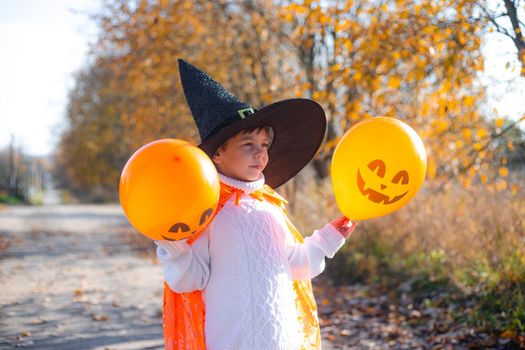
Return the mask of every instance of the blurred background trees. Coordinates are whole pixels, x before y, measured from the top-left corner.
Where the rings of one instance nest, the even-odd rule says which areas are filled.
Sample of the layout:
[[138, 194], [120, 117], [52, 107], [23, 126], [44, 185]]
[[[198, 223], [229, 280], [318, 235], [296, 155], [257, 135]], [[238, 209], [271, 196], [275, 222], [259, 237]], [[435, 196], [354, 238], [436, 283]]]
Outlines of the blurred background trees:
[[50, 167], [47, 159], [40, 157], [27, 155], [21, 148], [16, 145], [16, 140], [12, 137], [10, 144], [6, 149], [0, 149], [0, 203], [14, 204], [21, 203], [38, 203], [41, 199], [39, 197], [49, 178], [48, 170]]
[[180, 138], [199, 144], [198, 135], [180, 85], [177, 58], [183, 58], [208, 73], [242, 100], [258, 108], [284, 98], [305, 97], [318, 101], [327, 112], [328, 130], [323, 146], [311, 164], [281, 189], [290, 200], [290, 212], [305, 234], [339, 214], [330, 188], [329, 167], [332, 152], [345, 131], [362, 119], [380, 115], [400, 118], [419, 132], [428, 152], [428, 177], [420, 193], [405, 208], [389, 216], [361, 223], [360, 230], [327, 269], [336, 282], [382, 283], [394, 292], [400, 282], [418, 292], [442, 293], [444, 286], [452, 285], [466, 295], [474, 295], [476, 306], [458, 310], [458, 319], [470, 318], [479, 328], [525, 333], [525, 221], [525, 190], [525, 137], [520, 123], [525, 117], [509, 118], [488, 107], [489, 95], [479, 76], [485, 70], [482, 49], [486, 33], [496, 30], [513, 40], [523, 69], [523, 4], [518, 0], [500, 0], [490, 3], [475, 0], [397, 1], [328, 0], [324, 1], [246, 0], [215, 1], [109, 0], [95, 18], [100, 28], [98, 40], [93, 46], [89, 63], [76, 77], [76, 84], [70, 92], [66, 127], [56, 152], [56, 174], [62, 184], [87, 201], [117, 200], [119, 175], [127, 159], [142, 145], [160, 138]]
[[429, 157], [428, 179], [445, 183], [452, 177], [467, 186], [476, 179], [495, 189], [515, 186], [505, 176], [509, 154], [515, 162], [517, 150], [523, 147], [523, 140], [515, 122], [488, 114], [480, 108], [487, 96], [478, 78], [484, 62], [481, 52], [482, 33], [492, 21], [474, 0], [428, 2], [398, 1], [367, 2], [363, 1], [272, 1], [263, 0], [218, 2], [198, 1], [116, 1], [108, 1], [102, 13], [96, 17], [100, 27], [99, 40], [93, 48], [89, 66], [77, 74], [76, 85], [71, 92], [67, 115], [69, 127], [63, 135], [57, 155], [58, 162], [65, 170], [62, 177], [78, 194], [115, 199], [119, 171], [131, 154], [143, 144], [162, 137], [175, 137], [199, 142], [180, 84], [176, 60], [181, 57], [207, 72], [242, 100], [258, 107], [289, 97], [310, 97], [321, 103], [327, 113], [329, 124], [324, 146], [312, 164], [317, 178], [326, 179], [332, 152], [342, 134], [359, 120], [378, 115], [392, 116], [404, 120], [416, 129], [424, 139]]

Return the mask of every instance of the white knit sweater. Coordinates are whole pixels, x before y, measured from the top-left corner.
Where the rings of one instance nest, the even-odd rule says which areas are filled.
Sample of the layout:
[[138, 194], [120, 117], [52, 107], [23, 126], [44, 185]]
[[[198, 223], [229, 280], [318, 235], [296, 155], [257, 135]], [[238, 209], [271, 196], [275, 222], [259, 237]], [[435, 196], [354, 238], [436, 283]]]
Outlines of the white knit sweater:
[[253, 182], [244, 182], [221, 175], [220, 180], [225, 184], [243, 190], [238, 207], [233, 198], [228, 201], [203, 234], [190, 246], [184, 241], [175, 242], [157, 241], [157, 255], [162, 264], [163, 275], [170, 288], [176, 292], [186, 292], [202, 290], [206, 310], [205, 337], [207, 349], [265, 349], [296, 349], [300, 343], [299, 326], [292, 281], [311, 279], [324, 271], [324, 257], [332, 257], [344, 242], [344, 238], [332, 225], [328, 224], [305, 239], [302, 244], [295, 244], [281, 210], [267, 201], [259, 201], [247, 195], [264, 186], [264, 176]]

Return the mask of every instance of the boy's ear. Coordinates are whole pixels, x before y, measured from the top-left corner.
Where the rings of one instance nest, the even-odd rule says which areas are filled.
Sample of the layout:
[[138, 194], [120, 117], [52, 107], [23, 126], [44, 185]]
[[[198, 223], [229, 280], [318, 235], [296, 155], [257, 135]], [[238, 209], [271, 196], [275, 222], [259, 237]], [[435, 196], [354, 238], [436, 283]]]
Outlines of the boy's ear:
[[214, 154], [212, 158], [213, 162], [217, 163], [218, 164], [220, 163], [222, 159], [220, 149], [218, 149], [215, 154]]

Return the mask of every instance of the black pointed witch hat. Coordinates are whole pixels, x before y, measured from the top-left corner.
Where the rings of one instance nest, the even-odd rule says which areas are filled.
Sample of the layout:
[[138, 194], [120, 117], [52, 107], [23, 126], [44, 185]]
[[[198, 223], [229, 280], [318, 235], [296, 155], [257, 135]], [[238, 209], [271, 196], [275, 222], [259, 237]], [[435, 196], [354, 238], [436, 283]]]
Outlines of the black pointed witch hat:
[[208, 75], [182, 59], [178, 59], [179, 67], [183, 89], [201, 138], [200, 148], [211, 158], [222, 143], [242, 130], [249, 129], [260, 126], [270, 126], [273, 130], [273, 141], [268, 151], [269, 161], [263, 172], [265, 176], [266, 183], [276, 189], [298, 173], [314, 156], [322, 142], [326, 128], [326, 116], [321, 106], [313, 100], [301, 98], [288, 99], [276, 102], [257, 110], [251, 106], [239, 100]]

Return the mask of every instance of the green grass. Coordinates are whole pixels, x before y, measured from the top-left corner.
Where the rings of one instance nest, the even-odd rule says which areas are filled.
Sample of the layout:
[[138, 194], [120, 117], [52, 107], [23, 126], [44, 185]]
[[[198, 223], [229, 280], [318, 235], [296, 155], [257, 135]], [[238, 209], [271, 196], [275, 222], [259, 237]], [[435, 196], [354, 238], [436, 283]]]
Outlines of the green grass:
[[0, 203], [9, 205], [24, 204], [24, 201], [21, 199], [17, 197], [11, 196], [4, 194], [0, 194]]
[[482, 330], [490, 332], [503, 332], [507, 331], [519, 333], [525, 331], [525, 297], [523, 292], [524, 284], [517, 285], [506, 290], [494, 290], [488, 291], [478, 297], [478, 304], [469, 319], [470, 323]]
[[432, 251], [428, 253], [420, 252], [408, 255], [403, 255], [399, 248], [392, 243], [381, 241], [380, 235], [362, 234], [359, 239], [346, 244], [327, 266], [327, 272], [337, 284], [360, 283], [368, 283], [380, 285], [386, 289], [403, 285], [402, 289], [417, 290], [424, 295], [454, 288], [448, 276], [443, 262], [447, 259], [443, 251]]
[[433, 305], [437, 303], [442, 304], [472, 301], [474, 306], [466, 314], [461, 306], [455, 314], [455, 321], [459, 323], [466, 322], [480, 330], [498, 335], [504, 332], [519, 333], [525, 331], [525, 251], [515, 249], [514, 253], [495, 263], [489, 260], [472, 262], [469, 267], [452, 265], [443, 250], [433, 250], [426, 252], [405, 253], [391, 241], [383, 240], [380, 235], [368, 232], [360, 235], [360, 239], [348, 242], [327, 265], [326, 272], [338, 285], [355, 283], [372, 284], [379, 287], [379, 291], [386, 294], [391, 298], [399, 300], [404, 293], [410, 295], [416, 303]]

